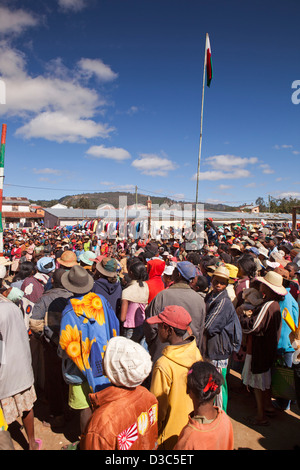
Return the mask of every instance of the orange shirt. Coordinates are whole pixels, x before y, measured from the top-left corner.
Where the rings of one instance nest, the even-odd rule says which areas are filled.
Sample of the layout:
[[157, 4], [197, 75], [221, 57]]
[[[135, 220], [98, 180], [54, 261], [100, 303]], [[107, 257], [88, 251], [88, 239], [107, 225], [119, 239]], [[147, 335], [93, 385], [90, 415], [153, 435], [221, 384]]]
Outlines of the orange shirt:
[[203, 424], [189, 416], [188, 424], [183, 428], [179, 436], [177, 443], [174, 448], [174, 450], [233, 450], [234, 440], [232, 424], [229, 417], [224, 411], [217, 407], [214, 407], [217, 409], [218, 413], [217, 417], [210, 423]]

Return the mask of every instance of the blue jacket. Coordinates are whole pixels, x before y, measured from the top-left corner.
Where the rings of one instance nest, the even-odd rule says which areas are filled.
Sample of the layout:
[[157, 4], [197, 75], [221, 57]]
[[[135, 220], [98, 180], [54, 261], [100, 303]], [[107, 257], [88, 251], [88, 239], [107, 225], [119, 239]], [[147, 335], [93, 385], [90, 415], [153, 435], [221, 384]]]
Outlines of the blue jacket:
[[[288, 294], [284, 298], [284, 300], [279, 302], [281, 313], [283, 312], [284, 308], [287, 308], [295, 323], [298, 327], [299, 315], [299, 306], [297, 302], [291, 294], [290, 292], [290, 288], [286, 288]], [[289, 335], [291, 332], [291, 330], [287, 324], [283, 319], [282, 322], [281, 335], [278, 343], [277, 350], [279, 354], [283, 354], [287, 352], [294, 352], [294, 348], [292, 348], [291, 343], [289, 339]]]
[[204, 354], [211, 360], [224, 360], [229, 358], [232, 353], [239, 350], [242, 339], [242, 332], [241, 325], [232, 302], [226, 290], [215, 296], [212, 292], [207, 295], [205, 299], [206, 307], [206, 313], [204, 333], [206, 344]]

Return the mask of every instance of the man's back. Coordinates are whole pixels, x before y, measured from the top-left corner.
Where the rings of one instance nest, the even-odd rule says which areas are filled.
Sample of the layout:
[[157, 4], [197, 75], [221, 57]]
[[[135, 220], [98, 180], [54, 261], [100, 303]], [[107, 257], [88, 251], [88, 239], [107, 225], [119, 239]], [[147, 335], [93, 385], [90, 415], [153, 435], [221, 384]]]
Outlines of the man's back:
[[195, 339], [191, 336], [184, 342], [179, 344], [166, 346], [163, 351], [162, 355], [156, 362], [154, 366], [150, 390], [157, 398], [158, 402], [158, 444], [161, 449], [172, 450], [181, 431], [188, 421], [189, 414], [193, 409], [193, 403], [186, 390], [186, 379], [189, 368], [196, 362], [202, 359], [200, 352], [196, 345]]
[[[172, 305], [177, 305], [185, 308], [190, 315], [192, 319], [190, 326], [192, 334], [195, 335], [197, 347], [201, 350], [206, 310], [204, 299], [195, 292], [188, 284], [179, 282], [158, 293], [146, 309], [146, 318], [148, 318], [159, 314], [163, 310], [165, 306]], [[156, 325], [149, 325], [145, 322], [144, 326], [146, 339], [153, 362], [154, 362], [159, 358], [164, 347], [157, 336], [157, 329]]]

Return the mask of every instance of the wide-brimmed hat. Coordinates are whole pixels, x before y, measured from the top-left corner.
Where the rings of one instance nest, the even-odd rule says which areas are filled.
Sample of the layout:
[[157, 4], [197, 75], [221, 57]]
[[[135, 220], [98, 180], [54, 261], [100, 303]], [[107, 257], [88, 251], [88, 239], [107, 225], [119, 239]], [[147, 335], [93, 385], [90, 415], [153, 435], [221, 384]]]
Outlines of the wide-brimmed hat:
[[220, 266], [216, 268], [213, 273], [213, 277], [217, 276], [218, 277], [224, 278], [229, 280], [230, 276], [230, 273], [228, 269], [224, 266]]
[[12, 263], [12, 261], [9, 261], [6, 257], [2, 256], [0, 256], [0, 267], [1, 265], [4, 266], [10, 266]]
[[117, 275], [118, 265], [117, 261], [113, 258], [104, 257], [100, 262], [96, 264], [96, 269], [102, 274], [107, 277], [116, 277]]
[[289, 271], [285, 269], [282, 267], [278, 267], [274, 269], [274, 272], [276, 272], [282, 276], [284, 280], [290, 281], [290, 275]]
[[103, 363], [105, 374], [113, 385], [128, 388], [134, 388], [142, 384], [151, 372], [152, 366], [151, 356], [140, 344], [132, 340], [122, 336], [117, 336], [110, 339], [108, 343], [104, 354]]
[[61, 278], [61, 283], [64, 288], [75, 294], [84, 294], [90, 291], [94, 285], [94, 281], [92, 276], [88, 272], [88, 271], [81, 266], [75, 264], [71, 269], [63, 274]]
[[60, 258], [57, 258], [58, 263], [63, 266], [67, 267], [71, 267], [77, 264], [78, 264], [76, 255], [73, 251], [69, 250], [67, 250], [63, 252]]
[[90, 251], [86, 251], [80, 255], [79, 258], [83, 263], [87, 265], [92, 266], [96, 257], [95, 253]]
[[263, 277], [258, 276], [254, 279], [268, 286], [271, 290], [280, 295], [286, 296], [287, 292], [287, 291], [283, 285], [283, 278], [278, 272], [270, 271]]
[[49, 257], [41, 257], [37, 262], [37, 267], [38, 271], [45, 274], [49, 274], [51, 271], [55, 270], [55, 261], [53, 258]]

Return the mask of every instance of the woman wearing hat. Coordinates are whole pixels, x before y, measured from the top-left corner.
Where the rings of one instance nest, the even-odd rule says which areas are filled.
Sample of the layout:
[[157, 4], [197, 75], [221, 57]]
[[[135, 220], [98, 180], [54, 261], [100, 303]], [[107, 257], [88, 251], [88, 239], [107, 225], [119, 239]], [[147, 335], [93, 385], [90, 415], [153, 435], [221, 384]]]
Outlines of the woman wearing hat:
[[158, 429], [158, 406], [157, 399], [142, 384], [151, 372], [152, 366], [151, 357], [142, 346], [129, 339], [120, 336], [111, 339], [108, 343], [105, 351], [103, 360], [104, 370], [111, 383], [110, 387], [89, 396], [93, 406], [93, 414], [80, 440], [80, 450], [117, 450], [121, 451], [128, 450], [155, 450], [157, 445]]
[[264, 302], [254, 310], [251, 316], [240, 314], [240, 320], [243, 331], [247, 336], [247, 352], [242, 373], [242, 380], [245, 385], [254, 389], [257, 408], [257, 412], [255, 417], [249, 417], [248, 420], [252, 425], [268, 425], [267, 415], [275, 412], [271, 402], [271, 368], [276, 357], [278, 343], [280, 338], [281, 324], [281, 312], [279, 302], [283, 299], [287, 292], [283, 284], [283, 279], [281, 275], [270, 270], [264, 277], [257, 277]]
[[104, 257], [101, 261], [96, 263], [96, 268], [94, 276], [94, 285], [92, 289], [92, 292], [102, 295], [106, 298], [111, 305], [117, 316], [119, 317], [120, 313], [121, 300], [122, 294], [122, 288], [120, 283], [118, 279], [117, 272], [118, 266], [117, 262], [114, 258], [110, 258]]

